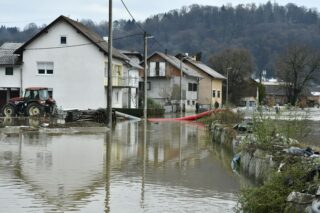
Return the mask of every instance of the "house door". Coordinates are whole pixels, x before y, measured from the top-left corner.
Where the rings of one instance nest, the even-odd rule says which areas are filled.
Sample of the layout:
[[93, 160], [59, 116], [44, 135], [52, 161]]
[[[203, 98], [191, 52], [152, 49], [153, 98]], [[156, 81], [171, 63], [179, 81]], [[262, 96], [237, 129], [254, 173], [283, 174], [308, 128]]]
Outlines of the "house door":
[[9, 99], [16, 97], [19, 97], [20, 95], [20, 89], [12, 89], [8, 88], [4, 90], [0, 90], [0, 109], [7, 103]]
[[5, 90], [0, 90], [0, 108], [1, 108], [6, 104], [7, 100], [7, 91]]

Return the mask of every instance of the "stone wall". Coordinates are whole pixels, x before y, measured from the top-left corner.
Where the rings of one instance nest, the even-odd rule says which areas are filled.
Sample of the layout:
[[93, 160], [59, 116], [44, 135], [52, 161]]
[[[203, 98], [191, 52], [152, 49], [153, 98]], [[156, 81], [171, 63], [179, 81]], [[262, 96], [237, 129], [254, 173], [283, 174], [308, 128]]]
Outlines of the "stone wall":
[[[241, 150], [240, 155], [240, 167], [241, 171], [249, 176], [254, 178], [259, 181], [262, 181], [268, 178], [270, 171], [278, 165], [273, 159], [271, 155], [267, 152], [258, 149], [250, 151], [251, 150]], [[213, 125], [211, 128], [212, 137], [214, 143], [218, 143], [227, 147], [233, 150], [234, 154], [238, 153], [239, 146], [246, 137], [245, 135], [237, 135], [237, 132], [233, 128], [220, 125]]]

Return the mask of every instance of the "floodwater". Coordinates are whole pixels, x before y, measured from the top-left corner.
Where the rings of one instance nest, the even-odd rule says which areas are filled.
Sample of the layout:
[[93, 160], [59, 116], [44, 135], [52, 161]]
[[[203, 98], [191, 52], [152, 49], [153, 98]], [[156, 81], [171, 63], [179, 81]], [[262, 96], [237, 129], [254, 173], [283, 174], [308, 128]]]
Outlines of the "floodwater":
[[319, 141], [320, 135], [320, 121], [306, 121], [301, 128], [302, 128], [302, 131], [305, 131], [305, 134], [301, 134], [296, 137], [296, 138], [298, 141], [308, 145], [320, 146], [320, 139]]
[[0, 212], [10, 213], [29, 212], [145, 212], [233, 212], [237, 202], [236, 194], [239, 190], [240, 178], [234, 175], [230, 167], [231, 154], [223, 149], [213, 146], [206, 130], [200, 125], [176, 122], [156, 123], [148, 123], [145, 129], [143, 122], [124, 122], [117, 124], [112, 134], [49, 134], [34, 132], [14, 134], [0, 134]]

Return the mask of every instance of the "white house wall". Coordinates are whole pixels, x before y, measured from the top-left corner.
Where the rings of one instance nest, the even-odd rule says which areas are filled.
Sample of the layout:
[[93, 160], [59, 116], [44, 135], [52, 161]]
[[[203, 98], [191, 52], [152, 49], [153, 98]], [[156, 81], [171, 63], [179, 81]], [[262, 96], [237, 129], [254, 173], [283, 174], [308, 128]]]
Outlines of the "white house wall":
[[[89, 42], [85, 37], [69, 25], [64, 22], [60, 22], [50, 28], [48, 32], [43, 34], [27, 46], [23, 54], [23, 64], [22, 68], [23, 80], [23, 89], [32, 86], [43, 86], [53, 89], [53, 98], [57, 101], [57, 105], [65, 109], [73, 108], [82, 109], [106, 107], [106, 94], [104, 86], [104, 80], [105, 64], [106, 58], [103, 53], [99, 51], [97, 47]], [[38, 75], [37, 62], [54, 62], [53, 75]], [[27, 49], [53, 47], [64, 47], [60, 43], [60, 36], [67, 36], [67, 45], [90, 44], [76, 47], [30, 50]]]
[[11, 88], [20, 88], [21, 86], [21, 67], [19, 66], [15, 66], [13, 71], [13, 75], [5, 75], [5, 68], [11, 66], [0, 66], [0, 87]]

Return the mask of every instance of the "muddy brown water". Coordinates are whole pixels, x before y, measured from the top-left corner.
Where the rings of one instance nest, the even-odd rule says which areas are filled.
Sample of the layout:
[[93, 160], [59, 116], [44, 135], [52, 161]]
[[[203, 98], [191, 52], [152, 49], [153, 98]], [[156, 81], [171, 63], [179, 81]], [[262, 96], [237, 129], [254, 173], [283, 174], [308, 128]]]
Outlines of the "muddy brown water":
[[177, 122], [161, 123], [148, 123], [146, 130], [142, 122], [123, 122], [117, 124], [111, 136], [107, 134], [48, 134], [35, 132], [14, 134], [0, 134], [0, 212], [117, 212], [233, 212], [237, 201], [236, 194], [239, 190], [240, 178], [233, 174], [230, 167], [231, 154], [213, 146], [205, 129], [200, 126]]

